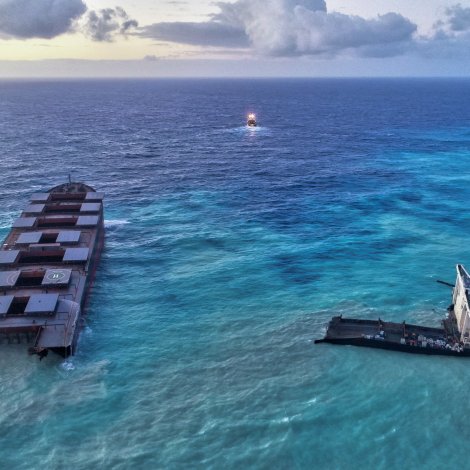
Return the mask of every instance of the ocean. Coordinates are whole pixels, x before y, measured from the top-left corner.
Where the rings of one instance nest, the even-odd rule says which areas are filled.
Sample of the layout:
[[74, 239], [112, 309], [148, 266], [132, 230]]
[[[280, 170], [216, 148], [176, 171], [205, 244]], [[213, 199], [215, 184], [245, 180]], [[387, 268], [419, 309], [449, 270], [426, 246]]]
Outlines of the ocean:
[[[314, 345], [333, 315], [438, 325], [451, 301], [451, 290], [435, 280], [455, 281], [455, 263], [470, 264], [470, 171], [470, 80], [412, 79], [180, 80], [0, 81], [0, 235], [3, 239], [32, 194], [68, 180], [68, 175], [105, 193], [106, 245], [76, 355], [66, 360], [50, 355], [43, 361], [27, 356], [25, 345], [0, 344], [0, 467], [16, 469], [156, 469], [219, 468], [336, 469], [466, 468], [470, 429], [465, 402], [470, 382], [470, 360], [419, 356], [346, 346]], [[256, 112], [259, 128], [245, 127], [246, 113]]]

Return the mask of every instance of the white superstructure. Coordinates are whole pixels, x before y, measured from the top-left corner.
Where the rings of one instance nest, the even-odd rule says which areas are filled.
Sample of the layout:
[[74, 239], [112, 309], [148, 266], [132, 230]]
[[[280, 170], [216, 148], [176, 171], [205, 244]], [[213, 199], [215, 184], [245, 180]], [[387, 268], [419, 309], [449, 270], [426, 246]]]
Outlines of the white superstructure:
[[470, 313], [469, 298], [468, 298], [470, 286], [470, 275], [465, 269], [463, 265], [457, 265], [456, 268], [457, 272], [457, 276], [453, 292], [453, 298], [454, 312], [456, 319], [461, 341], [467, 344], [470, 344]]

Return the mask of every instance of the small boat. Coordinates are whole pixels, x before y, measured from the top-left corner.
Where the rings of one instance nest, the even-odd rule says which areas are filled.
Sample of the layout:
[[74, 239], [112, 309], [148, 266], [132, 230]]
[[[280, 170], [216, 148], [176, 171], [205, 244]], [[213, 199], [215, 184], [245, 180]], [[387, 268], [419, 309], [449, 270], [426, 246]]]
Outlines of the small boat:
[[256, 127], [257, 125], [256, 119], [256, 115], [254, 113], [250, 113], [248, 114], [247, 125], [249, 127]]

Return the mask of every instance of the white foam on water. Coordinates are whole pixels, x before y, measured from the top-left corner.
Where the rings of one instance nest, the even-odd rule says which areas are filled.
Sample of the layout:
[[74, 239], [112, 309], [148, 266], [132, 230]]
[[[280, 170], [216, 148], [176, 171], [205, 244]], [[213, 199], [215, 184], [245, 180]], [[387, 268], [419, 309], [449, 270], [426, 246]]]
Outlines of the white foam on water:
[[61, 363], [61, 368], [66, 371], [70, 371], [75, 370], [75, 365], [71, 359], [66, 359], [65, 361]]
[[0, 224], [0, 230], [7, 230], [11, 229], [12, 225], [16, 218], [17, 217], [19, 217], [19, 213], [10, 213], [5, 216], [5, 218], [1, 221], [4, 222]]
[[375, 439], [376, 442], [384, 441], [392, 435], [396, 433], [397, 429], [396, 428], [392, 428], [387, 432], [381, 435], [376, 438]]
[[233, 133], [237, 134], [252, 135], [257, 134], [268, 133], [270, 130], [270, 128], [262, 126], [252, 127], [245, 125], [237, 127], [233, 128], [225, 129], [221, 132]]
[[130, 221], [126, 219], [112, 219], [110, 220], [105, 220], [105, 223], [104, 221], [105, 228], [120, 227], [130, 223]]

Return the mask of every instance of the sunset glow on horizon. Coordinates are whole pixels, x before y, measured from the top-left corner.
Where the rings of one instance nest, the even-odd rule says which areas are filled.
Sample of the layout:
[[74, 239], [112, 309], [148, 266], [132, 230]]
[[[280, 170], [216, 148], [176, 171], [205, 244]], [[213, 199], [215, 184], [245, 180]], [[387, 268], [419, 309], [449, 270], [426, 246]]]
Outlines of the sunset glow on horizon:
[[[387, 76], [397, 68], [399, 75], [432, 75], [466, 71], [467, 57], [466, 51], [470, 42], [470, 3], [441, 0], [407, 2], [402, 0], [395, 2], [363, 0], [354, 4], [333, 0], [235, 0], [216, 3], [209, 1], [170, 1], [158, 4], [148, 0], [137, 3], [123, 0], [117, 7], [115, 1], [77, 0], [0, 0], [0, 76], [10, 76], [18, 65], [34, 74], [34, 69], [42, 66], [38, 62], [50, 60], [77, 60], [97, 63], [96, 70], [99, 76], [99, 61], [128, 61], [132, 69], [132, 62], [165, 60], [182, 62], [181, 76], [192, 76], [191, 67], [184, 67], [184, 62], [211, 60], [215, 68], [206, 69], [209, 76], [219, 67], [223, 71], [225, 62], [252, 60], [262, 76], [278, 76], [281, 63], [288, 63], [284, 74], [320, 76], [343, 70], [339, 75], [368, 75], [368, 63], [372, 75], [382, 68]], [[86, 65], [93, 76], [93, 63]]]

